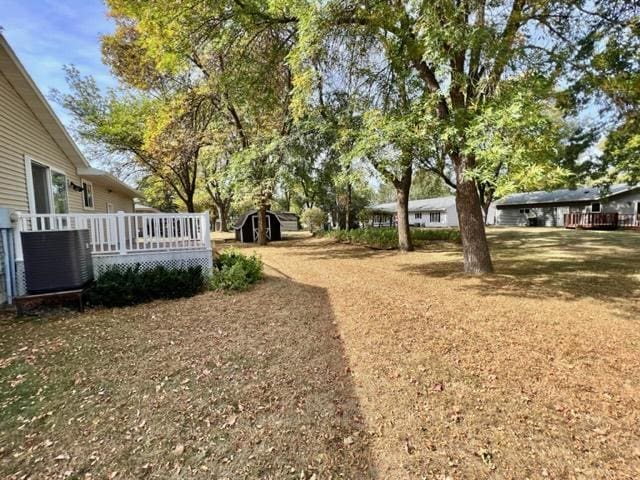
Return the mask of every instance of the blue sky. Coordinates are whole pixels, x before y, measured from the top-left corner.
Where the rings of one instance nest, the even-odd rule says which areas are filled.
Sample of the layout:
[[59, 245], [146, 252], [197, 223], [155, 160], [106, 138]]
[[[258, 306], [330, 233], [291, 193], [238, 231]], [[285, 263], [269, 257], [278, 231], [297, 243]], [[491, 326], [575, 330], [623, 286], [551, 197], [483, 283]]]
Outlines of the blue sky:
[[[100, 36], [113, 31], [114, 25], [106, 15], [106, 8], [101, 0], [0, 0], [2, 4], [0, 11], [0, 25], [6, 38], [29, 73], [46, 97], [53, 87], [63, 91], [67, 90], [62, 66], [71, 64], [75, 65], [83, 75], [92, 74], [101, 87], [113, 86], [117, 83], [101, 61]], [[59, 105], [51, 104], [65, 125], [69, 128], [70, 118]]]

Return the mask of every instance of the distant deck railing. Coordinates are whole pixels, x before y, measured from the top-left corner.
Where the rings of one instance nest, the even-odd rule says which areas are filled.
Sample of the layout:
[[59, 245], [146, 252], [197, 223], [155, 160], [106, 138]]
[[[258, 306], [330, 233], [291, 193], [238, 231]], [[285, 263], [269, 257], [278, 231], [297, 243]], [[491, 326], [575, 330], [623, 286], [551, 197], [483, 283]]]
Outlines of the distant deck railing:
[[16, 259], [23, 260], [20, 232], [36, 232], [89, 229], [91, 241], [91, 251], [93, 255], [124, 255], [137, 253], [188, 250], [211, 250], [209, 213], [179, 213], [173, 214], [163, 213], [141, 214], [119, 212], [108, 214], [32, 214], [18, 213], [15, 233]]
[[597, 213], [570, 213], [564, 215], [564, 224], [565, 228], [591, 229], [607, 229], [630, 228], [640, 228], [640, 214], [622, 214], [615, 212], [599, 212]]

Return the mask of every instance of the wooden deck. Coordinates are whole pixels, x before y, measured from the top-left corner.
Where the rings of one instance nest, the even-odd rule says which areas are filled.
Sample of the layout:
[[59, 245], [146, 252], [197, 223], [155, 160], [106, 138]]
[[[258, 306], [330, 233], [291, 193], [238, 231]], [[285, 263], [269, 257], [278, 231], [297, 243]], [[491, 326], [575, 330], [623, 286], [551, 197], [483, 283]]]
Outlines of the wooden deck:
[[605, 230], [626, 229], [640, 229], [640, 215], [628, 214], [622, 214], [615, 212], [610, 212], [606, 213], [573, 213], [565, 214], [564, 219], [564, 228], [577, 229]]

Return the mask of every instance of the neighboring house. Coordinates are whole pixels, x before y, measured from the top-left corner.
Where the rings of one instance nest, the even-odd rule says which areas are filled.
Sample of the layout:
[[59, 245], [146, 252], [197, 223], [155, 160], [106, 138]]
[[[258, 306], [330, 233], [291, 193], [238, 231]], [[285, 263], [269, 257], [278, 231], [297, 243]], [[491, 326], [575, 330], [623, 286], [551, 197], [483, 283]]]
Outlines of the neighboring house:
[[[409, 224], [413, 226], [434, 228], [435, 227], [458, 227], [458, 218], [456, 208], [455, 196], [451, 196], [414, 200], [409, 201]], [[377, 227], [392, 226], [397, 226], [397, 221], [396, 217], [397, 207], [396, 202], [391, 202], [375, 205], [369, 208], [373, 214], [372, 224]], [[489, 210], [489, 219], [488, 223], [492, 224], [495, 217], [495, 207], [491, 206]]]
[[[625, 184], [616, 184], [608, 188], [592, 187], [582, 187], [574, 189], [563, 189], [547, 192], [541, 191], [509, 195], [497, 202], [497, 224], [505, 226], [527, 226], [531, 225], [540, 226], [572, 227], [576, 221], [592, 222], [593, 219], [610, 223], [615, 219], [616, 225], [625, 226], [626, 222], [631, 222], [631, 226], [637, 226], [640, 209], [640, 185], [633, 186]], [[572, 222], [565, 226], [565, 218]], [[574, 215], [565, 217], [569, 213]]]
[[299, 217], [297, 214], [290, 212], [275, 212], [275, 213], [280, 221], [282, 231], [299, 231]]
[[[25, 291], [22, 250], [20, 232], [87, 229], [91, 232], [92, 254], [100, 255], [101, 259], [94, 258], [94, 271], [99, 272], [107, 264], [115, 264], [114, 255], [150, 250], [151, 240], [155, 241], [153, 249], [156, 253], [172, 248], [171, 242], [180, 234], [183, 248], [189, 245], [206, 249], [209, 238], [205, 239], [204, 228], [195, 214], [184, 218], [173, 215], [162, 221], [134, 215], [134, 197], [141, 197], [140, 193], [109, 173], [92, 167], [79, 150], [2, 35], [0, 36], [0, 225], [10, 222], [12, 235], [8, 237], [6, 227], [0, 239], [0, 303]], [[183, 238], [188, 233], [192, 238]]]

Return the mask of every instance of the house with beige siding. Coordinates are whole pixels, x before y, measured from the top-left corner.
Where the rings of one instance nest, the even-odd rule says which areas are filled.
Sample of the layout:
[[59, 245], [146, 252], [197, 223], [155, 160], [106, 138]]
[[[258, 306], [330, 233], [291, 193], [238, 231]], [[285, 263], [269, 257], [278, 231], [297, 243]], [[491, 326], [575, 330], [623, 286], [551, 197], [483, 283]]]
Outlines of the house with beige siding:
[[0, 126], [0, 207], [37, 214], [100, 212], [104, 213], [121, 211], [134, 212], [133, 199], [142, 195], [107, 172], [92, 167], [78, 149], [44, 97], [19, 61], [4, 37], [0, 36]]
[[[149, 266], [158, 260], [158, 254], [171, 250], [210, 249], [204, 237], [205, 219], [194, 215], [186, 217], [175, 215], [171, 218], [135, 213], [134, 198], [141, 197], [140, 193], [108, 172], [91, 166], [74, 142], [3, 36], [0, 33], [0, 303], [27, 291], [21, 278], [23, 257], [21, 238], [22, 232], [84, 229], [90, 231], [94, 270], [98, 273], [102, 265], [117, 263], [114, 255], [138, 254], [127, 257], [130, 264], [141, 261], [140, 254], [153, 250], [155, 257], [144, 257]], [[181, 249], [177, 248], [177, 240], [182, 240]], [[170, 260], [175, 264], [177, 256], [173, 255]]]

